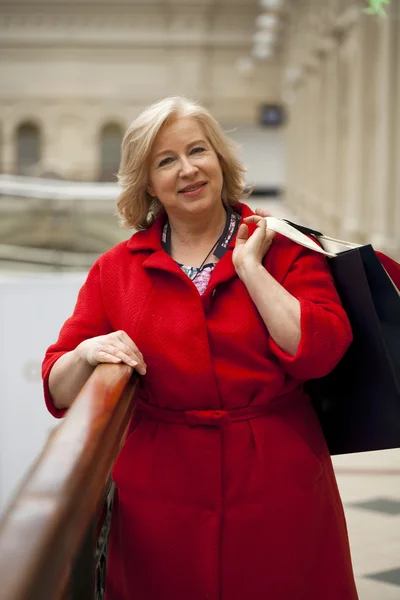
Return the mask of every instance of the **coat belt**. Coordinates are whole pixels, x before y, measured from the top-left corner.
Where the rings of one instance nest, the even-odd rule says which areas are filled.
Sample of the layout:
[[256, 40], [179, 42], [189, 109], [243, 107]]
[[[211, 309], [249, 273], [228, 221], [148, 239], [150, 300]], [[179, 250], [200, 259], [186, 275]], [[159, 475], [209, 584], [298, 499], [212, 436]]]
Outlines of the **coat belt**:
[[[272, 412], [278, 411], [299, 400], [299, 392], [294, 392], [260, 405], [252, 405], [244, 407], [224, 410], [220, 409], [188, 410], [177, 410], [162, 408], [154, 404], [151, 404], [139, 398], [136, 402], [136, 409], [141, 412], [156, 420], [168, 423], [181, 424], [192, 426], [205, 426], [222, 427], [230, 424], [233, 422], [243, 421], [260, 417]], [[301, 393], [301, 397], [304, 398], [304, 393]]]

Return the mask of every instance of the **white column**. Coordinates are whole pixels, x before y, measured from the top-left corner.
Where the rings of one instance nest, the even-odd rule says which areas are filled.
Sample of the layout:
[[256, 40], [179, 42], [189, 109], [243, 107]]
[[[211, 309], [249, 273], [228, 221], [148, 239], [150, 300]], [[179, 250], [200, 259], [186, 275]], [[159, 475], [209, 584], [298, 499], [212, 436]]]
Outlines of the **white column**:
[[369, 140], [365, 140], [364, 147], [366, 155], [366, 161], [364, 166], [365, 184], [364, 192], [367, 202], [364, 210], [365, 240], [373, 244], [375, 248], [390, 251], [393, 242], [390, 240], [391, 214], [389, 197], [390, 193], [390, 156], [392, 131], [391, 114], [391, 100], [390, 95], [393, 89], [391, 78], [391, 28], [389, 19], [372, 19], [365, 16], [366, 24], [367, 74], [368, 78], [364, 87], [366, 98], [367, 107], [365, 129], [369, 134]]
[[301, 109], [300, 95], [297, 81], [291, 82], [287, 92], [288, 96], [288, 123], [286, 127], [285, 138], [285, 172], [287, 193], [286, 198], [291, 209], [296, 212], [300, 210], [299, 175], [300, 168], [299, 163], [299, 146], [298, 141], [301, 135], [301, 125], [300, 121]]
[[307, 222], [311, 225], [317, 225], [319, 209], [318, 183], [320, 164], [320, 158], [319, 154], [320, 146], [320, 85], [318, 67], [318, 62], [316, 58], [312, 65], [310, 65], [307, 71], [307, 85], [308, 91], [307, 114], [307, 132], [303, 140], [303, 148], [307, 155], [307, 159], [306, 184], [305, 191], [307, 199]]
[[2, 167], [3, 173], [8, 174], [14, 174], [16, 170], [16, 132], [15, 125], [14, 121], [9, 119], [5, 119], [4, 124], [2, 135], [3, 149], [2, 163]]
[[307, 215], [307, 199], [306, 195], [307, 177], [307, 153], [305, 147], [307, 137], [308, 125], [308, 113], [307, 109], [308, 103], [308, 93], [307, 84], [304, 74], [299, 82], [298, 95], [298, 135], [297, 142], [298, 146], [297, 171], [297, 183], [296, 187], [297, 203], [299, 207], [299, 211], [303, 214]]
[[340, 237], [356, 242], [362, 240], [360, 231], [362, 207], [361, 175], [362, 159], [362, 134], [363, 130], [362, 107], [362, 47], [361, 24], [359, 22], [346, 32], [339, 51], [341, 76], [340, 104], [339, 108], [342, 126], [339, 130], [340, 146], [338, 177], [338, 201], [339, 215], [338, 232]]
[[324, 196], [322, 201], [326, 225], [325, 229], [332, 236], [336, 235], [337, 229], [337, 214], [338, 210], [337, 205], [338, 179], [337, 157], [338, 147], [338, 132], [337, 117], [339, 100], [338, 87], [338, 52], [337, 43], [333, 42], [325, 60], [326, 96], [326, 100], [324, 110], [324, 115], [326, 132], [325, 139], [325, 146], [323, 150]]
[[393, 208], [392, 233], [393, 235], [393, 257], [400, 262], [400, 3], [396, 2], [393, 6], [392, 21], [394, 49], [394, 60], [393, 97], [393, 109], [394, 125], [393, 129], [394, 135], [392, 150], [392, 171], [393, 175], [391, 193]]

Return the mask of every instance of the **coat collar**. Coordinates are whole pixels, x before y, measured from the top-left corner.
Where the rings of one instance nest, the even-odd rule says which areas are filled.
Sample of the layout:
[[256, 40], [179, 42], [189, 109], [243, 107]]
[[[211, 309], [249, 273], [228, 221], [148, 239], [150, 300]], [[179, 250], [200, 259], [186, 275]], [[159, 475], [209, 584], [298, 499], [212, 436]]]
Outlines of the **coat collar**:
[[[128, 240], [127, 247], [131, 253], [144, 252], [148, 254], [143, 263], [143, 267], [153, 269], [157, 269], [171, 272], [178, 274], [186, 280], [187, 276], [182, 271], [175, 261], [166, 253], [162, 246], [161, 242], [162, 230], [166, 220], [166, 214], [163, 213], [157, 217], [154, 223], [149, 229], [137, 232]], [[236, 275], [232, 260], [232, 253], [235, 246], [236, 238], [236, 233], [230, 243], [227, 252], [217, 264], [212, 275], [212, 288]], [[247, 205], [238, 202], [233, 207], [235, 211], [242, 215], [242, 219], [254, 214], [252, 210]], [[248, 227], [250, 235], [254, 232], [256, 225], [252, 224]]]

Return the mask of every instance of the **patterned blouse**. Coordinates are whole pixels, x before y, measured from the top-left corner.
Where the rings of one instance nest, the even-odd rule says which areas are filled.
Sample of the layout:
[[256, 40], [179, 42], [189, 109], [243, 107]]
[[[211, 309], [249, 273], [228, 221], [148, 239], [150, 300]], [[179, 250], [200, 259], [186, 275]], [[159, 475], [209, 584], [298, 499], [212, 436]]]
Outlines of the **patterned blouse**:
[[184, 265], [177, 263], [181, 268], [184, 273], [192, 280], [201, 296], [204, 293], [208, 285], [211, 275], [216, 263], [209, 263], [203, 266], [201, 270], [197, 267], [192, 267]]
[[[177, 262], [177, 263], [185, 274], [191, 279], [199, 292], [200, 296], [204, 293], [208, 285], [211, 275], [216, 263], [208, 263], [203, 266], [201, 270], [197, 267], [187, 266]], [[166, 223], [163, 228], [162, 233], [162, 241], [164, 245], [166, 243], [167, 231], [168, 224]]]

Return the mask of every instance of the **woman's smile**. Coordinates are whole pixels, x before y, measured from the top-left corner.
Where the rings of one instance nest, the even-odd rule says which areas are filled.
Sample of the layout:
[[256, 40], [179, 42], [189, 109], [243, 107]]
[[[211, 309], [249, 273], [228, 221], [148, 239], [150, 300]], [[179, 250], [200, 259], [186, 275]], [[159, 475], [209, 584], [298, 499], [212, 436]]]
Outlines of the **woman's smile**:
[[206, 180], [205, 182], [200, 182], [193, 184], [187, 186], [179, 191], [178, 193], [183, 195], [186, 197], [195, 197], [201, 194], [207, 184]]

